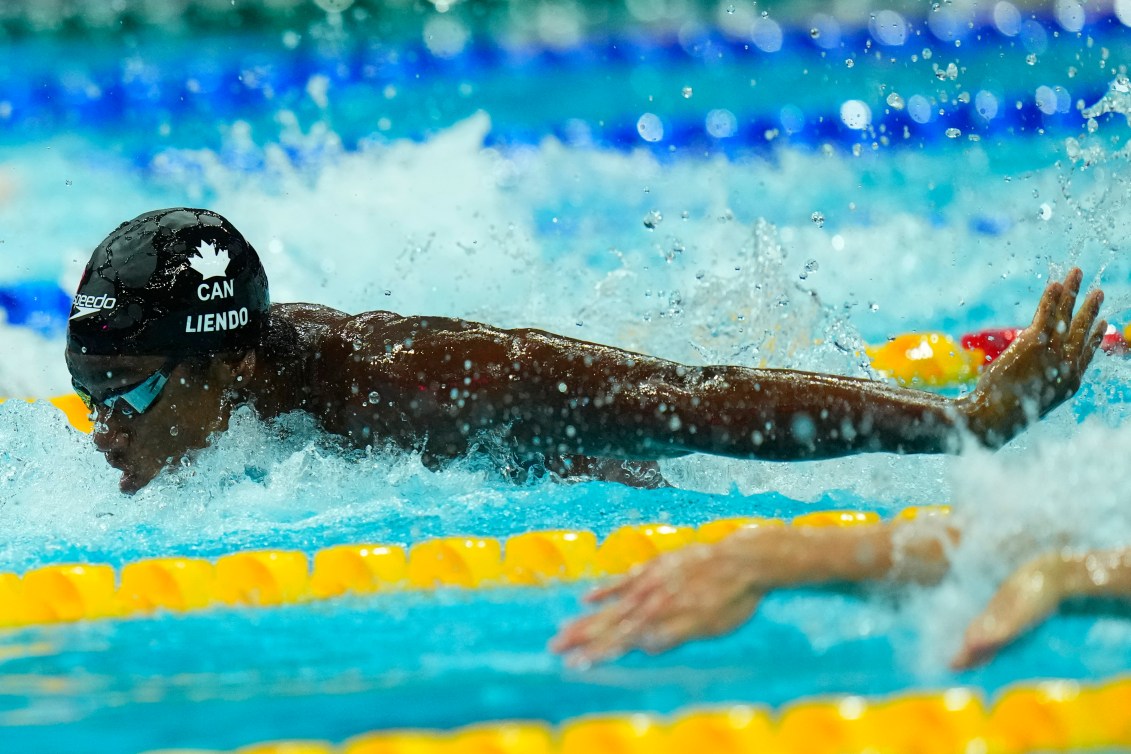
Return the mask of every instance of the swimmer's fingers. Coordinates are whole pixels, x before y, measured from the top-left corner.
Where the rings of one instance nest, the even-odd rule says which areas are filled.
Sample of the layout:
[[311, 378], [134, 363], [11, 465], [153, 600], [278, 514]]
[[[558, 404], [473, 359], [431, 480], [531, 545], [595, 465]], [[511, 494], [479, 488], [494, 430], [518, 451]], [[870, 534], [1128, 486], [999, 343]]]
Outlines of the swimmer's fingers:
[[551, 650], [566, 655], [566, 663], [575, 667], [583, 667], [596, 662], [614, 659], [637, 647], [645, 646], [656, 607], [653, 603], [663, 598], [653, 594], [649, 602], [642, 605], [618, 602], [565, 628], [551, 643]]
[[1078, 361], [1078, 378], [1083, 375], [1087, 367], [1092, 361], [1096, 353], [1099, 349], [1101, 345], [1108, 326], [1106, 320], [1100, 320], [1093, 329], [1082, 351]]
[[568, 655], [571, 664], [580, 664], [582, 660], [592, 661], [608, 655], [611, 651], [612, 632], [616, 624], [616, 620], [608, 608], [575, 620], [563, 627], [551, 641], [549, 647], [554, 652]]
[[550, 649], [559, 653], [571, 653], [572, 664], [610, 658], [622, 654], [631, 634], [642, 619], [648, 619], [653, 611], [657, 593], [662, 596], [664, 590], [656, 586], [656, 582], [648, 579], [630, 578], [621, 582], [625, 587], [615, 596], [606, 597], [610, 602], [595, 612], [568, 624], [551, 640]]
[[1028, 329], [1040, 335], [1048, 335], [1051, 331], [1053, 317], [1063, 293], [1063, 285], [1055, 280], [1047, 285], [1040, 299], [1032, 321]]
[[986, 661], [1005, 645], [1011, 642], [1030, 627], [1047, 617], [1060, 603], [1062, 596], [1057, 569], [1061, 560], [1055, 553], [1027, 563], [1006, 580], [981, 614], [971, 622], [964, 637], [963, 645], [952, 661], [952, 667], [957, 669], [968, 668]]
[[1103, 295], [1101, 290], [1097, 289], [1089, 292], [1075, 314], [1070, 316], [1065, 343], [1065, 353], [1069, 358], [1079, 355], [1083, 344], [1089, 335], [1098, 316], [1099, 308], [1102, 303]]
[[[1097, 289], [1090, 292], [1082, 304], [1073, 321], [1066, 348], [1066, 355], [1074, 365], [1080, 364], [1080, 357], [1087, 354], [1086, 346], [1097, 331], [1096, 325], [1099, 313], [1104, 298], [1102, 290]], [[1106, 329], [1106, 322], [1103, 327], [1097, 329], [1101, 340]], [[1086, 367], [1088, 362], [1083, 360], [1082, 365]]]
[[1052, 317], [1052, 333], [1054, 343], [1063, 342], [1068, 339], [1073, 322], [1073, 313], [1082, 280], [1082, 271], [1078, 268], [1074, 268], [1067, 274], [1062, 286], [1062, 292]]

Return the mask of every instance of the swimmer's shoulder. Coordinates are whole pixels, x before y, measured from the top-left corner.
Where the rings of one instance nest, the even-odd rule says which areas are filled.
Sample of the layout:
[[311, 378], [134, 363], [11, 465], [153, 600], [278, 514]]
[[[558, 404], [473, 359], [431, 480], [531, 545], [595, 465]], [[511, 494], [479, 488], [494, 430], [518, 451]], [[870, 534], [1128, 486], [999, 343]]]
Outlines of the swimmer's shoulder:
[[277, 303], [272, 305], [268, 341], [288, 341], [301, 340], [307, 347], [318, 347], [339, 345], [346, 342], [382, 342], [391, 337], [395, 338], [414, 319], [391, 311], [370, 311], [357, 314], [350, 314], [324, 305], [307, 303]]
[[389, 343], [411, 341], [427, 337], [435, 341], [486, 336], [496, 340], [501, 332], [497, 328], [467, 320], [434, 316], [406, 315], [391, 311], [379, 310], [350, 314], [323, 305], [304, 303], [272, 304], [271, 319], [277, 326], [272, 329], [294, 333], [289, 339], [300, 338], [308, 348], [315, 348], [320, 351], [331, 351], [348, 346], [351, 352], [372, 348], [384, 349]]

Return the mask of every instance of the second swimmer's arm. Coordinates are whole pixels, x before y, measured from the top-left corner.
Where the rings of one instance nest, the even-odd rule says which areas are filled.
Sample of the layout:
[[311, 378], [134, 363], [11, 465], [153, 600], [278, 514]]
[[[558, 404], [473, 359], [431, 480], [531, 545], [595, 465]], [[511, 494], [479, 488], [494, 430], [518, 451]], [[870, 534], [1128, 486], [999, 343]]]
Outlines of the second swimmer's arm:
[[556, 651], [568, 654], [573, 662], [582, 664], [614, 657], [635, 648], [660, 652], [692, 639], [727, 633], [749, 618], [767, 592], [782, 587], [839, 582], [856, 582], [884, 579], [936, 582], [948, 570], [947, 543], [957, 541], [958, 533], [935, 522], [913, 522], [853, 527], [766, 527], [742, 530], [714, 545], [688, 547], [654, 559], [628, 576], [594, 592], [588, 600], [602, 604], [598, 610], [563, 627], [550, 646]]
[[1131, 599], [1131, 548], [1080, 553], [1051, 552], [1035, 558], [1022, 566], [1004, 582], [983, 612], [969, 626], [961, 649], [952, 662], [955, 667], [964, 668], [985, 661], [1001, 648], [1054, 612], [1064, 600], [1075, 597]]

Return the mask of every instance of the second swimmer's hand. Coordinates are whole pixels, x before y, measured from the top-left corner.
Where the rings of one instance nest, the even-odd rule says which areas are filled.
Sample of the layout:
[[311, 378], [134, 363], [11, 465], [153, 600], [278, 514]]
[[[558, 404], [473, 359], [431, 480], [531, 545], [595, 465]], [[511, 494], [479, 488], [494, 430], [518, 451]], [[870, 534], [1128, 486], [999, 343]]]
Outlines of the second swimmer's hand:
[[635, 648], [656, 654], [693, 639], [720, 635], [731, 631], [750, 617], [762, 599], [763, 591], [756, 588], [752, 577], [759, 569], [727, 548], [724, 542], [715, 545], [697, 545], [670, 553], [653, 560], [611, 585], [594, 591], [586, 599], [592, 603], [603, 603], [598, 610], [563, 627], [549, 645], [554, 652], [566, 654], [569, 664], [584, 665], [617, 657]]
[[950, 664], [956, 669], [968, 668], [986, 662], [1001, 648], [1055, 611], [1066, 595], [1064, 585], [1064, 562], [1058, 553], [1049, 553], [1027, 563], [1017, 570], [1004, 582], [985, 609], [969, 626], [964, 637], [963, 645]]
[[983, 443], [992, 447], [1003, 445], [1027, 426], [1060, 405], [1078, 390], [1083, 375], [1102, 341], [1106, 323], [1096, 318], [1104, 296], [1099, 289], [1090, 292], [1078, 310], [1074, 310], [1082, 278], [1081, 270], [1073, 268], [1063, 282], [1053, 281], [1045, 289], [1032, 322], [985, 371], [972, 394], [961, 400], [960, 405], [968, 426]]

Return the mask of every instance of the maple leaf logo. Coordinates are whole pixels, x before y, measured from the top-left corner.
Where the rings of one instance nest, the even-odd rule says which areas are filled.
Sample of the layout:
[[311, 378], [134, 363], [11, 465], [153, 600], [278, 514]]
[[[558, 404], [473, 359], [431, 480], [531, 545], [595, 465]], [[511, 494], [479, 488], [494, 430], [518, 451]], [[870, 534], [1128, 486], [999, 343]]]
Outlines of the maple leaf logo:
[[212, 243], [202, 241], [197, 248], [198, 256], [189, 257], [190, 266], [201, 275], [203, 280], [219, 277], [226, 277], [226, 271], [230, 260], [226, 249], [216, 249]]

